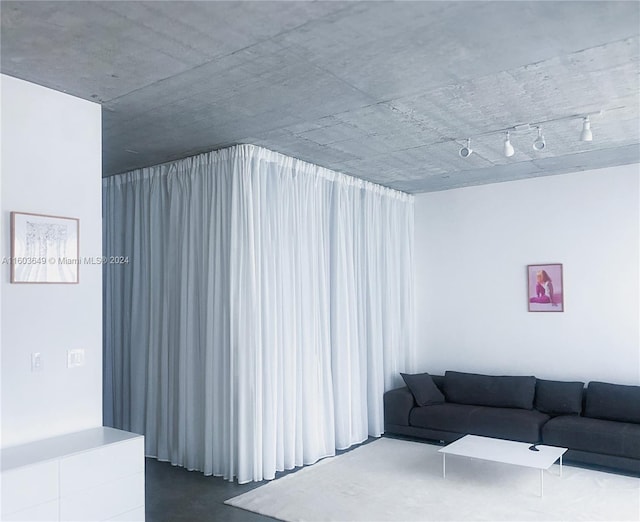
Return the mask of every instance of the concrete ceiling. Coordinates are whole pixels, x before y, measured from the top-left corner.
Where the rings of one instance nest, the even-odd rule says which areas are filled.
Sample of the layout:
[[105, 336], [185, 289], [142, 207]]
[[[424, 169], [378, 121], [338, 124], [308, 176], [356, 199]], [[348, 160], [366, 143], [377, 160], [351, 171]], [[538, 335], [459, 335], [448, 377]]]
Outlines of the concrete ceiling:
[[[239, 143], [250, 143], [403, 191], [423, 192], [640, 162], [640, 2], [565, 2], [110, 2], [3, 2], [1, 6], [1, 72], [103, 104], [103, 157], [105, 176]], [[534, 152], [535, 129], [514, 131], [511, 136], [516, 152], [510, 159], [502, 155], [503, 128], [541, 122], [547, 145], [545, 152]], [[601, 111], [592, 117], [593, 143], [578, 141], [582, 120], [567, 118]], [[469, 136], [474, 153], [466, 160], [457, 156]]]

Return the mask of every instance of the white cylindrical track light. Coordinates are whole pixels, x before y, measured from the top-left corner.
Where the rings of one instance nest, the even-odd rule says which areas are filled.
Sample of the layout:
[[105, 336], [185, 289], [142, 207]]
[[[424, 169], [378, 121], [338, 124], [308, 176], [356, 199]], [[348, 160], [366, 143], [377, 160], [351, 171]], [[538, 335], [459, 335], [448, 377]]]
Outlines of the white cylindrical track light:
[[590, 122], [589, 116], [586, 116], [583, 120], [583, 127], [580, 136], [580, 141], [589, 142], [591, 142], [593, 139]]
[[459, 150], [459, 153], [460, 157], [464, 158], [468, 158], [472, 153], [473, 152], [471, 148], [470, 147], [470, 139], [467, 139], [467, 145]]
[[539, 151], [543, 151], [546, 147], [546, 143], [540, 127], [537, 127], [538, 133], [537, 139], [533, 142], [532, 146], [534, 150]]
[[504, 143], [504, 155], [507, 157], [511, 157], [513, 156], [515, 152], [513, 147], [510, 141], [510, 135], [509, 131], [507, 131]]

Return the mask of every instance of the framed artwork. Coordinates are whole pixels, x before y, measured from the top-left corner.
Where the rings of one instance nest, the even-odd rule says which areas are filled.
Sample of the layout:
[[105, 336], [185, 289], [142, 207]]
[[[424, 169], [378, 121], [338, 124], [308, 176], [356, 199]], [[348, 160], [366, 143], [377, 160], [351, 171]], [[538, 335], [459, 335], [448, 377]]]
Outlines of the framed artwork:
[[564, 304], [563, 269], [562, 264], [536, 264], [527, 266], [528, 294], [528, 312], [564, 312]]
[[79, 219], [27, 213], [11, 212], [11, 283], [50, 283], [77, 284], [79, 280]]

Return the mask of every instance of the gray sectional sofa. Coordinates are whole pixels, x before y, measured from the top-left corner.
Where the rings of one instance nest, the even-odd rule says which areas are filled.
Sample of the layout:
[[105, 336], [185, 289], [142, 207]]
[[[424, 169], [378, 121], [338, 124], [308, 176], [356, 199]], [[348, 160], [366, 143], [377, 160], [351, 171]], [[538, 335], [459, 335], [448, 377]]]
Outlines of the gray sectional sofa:
[[468, 434], [565, 447], [569, 448], [565, 456], [566, 461], [608, 467], [640, 475], [640, 386], [626, 386], [592, 381], [585, 390], [584, 383], [543, 380], [530, 376], [495, 376], [447, 371], [443, 377], [425, 373], [412, 375], [402, 374], [407, 386], [386, 392], [384, 396], [385, 433], [434, 440], [448, 443]]

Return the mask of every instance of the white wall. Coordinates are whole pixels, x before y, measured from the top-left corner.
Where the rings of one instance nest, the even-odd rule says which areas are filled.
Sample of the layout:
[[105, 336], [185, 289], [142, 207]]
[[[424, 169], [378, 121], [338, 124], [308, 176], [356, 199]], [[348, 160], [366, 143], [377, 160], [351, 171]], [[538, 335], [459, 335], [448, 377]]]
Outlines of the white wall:
[[[80, 265], [80, 283], [76, 285], [52, 284], [10, 284], [10, 264], [1, 264], [1, 421], [1, 446], [5, 447], [102, 424], [101, 374], [102, 362], [102, 283], [100, 266]], [[2, 134], [0, 256], [10, 257], [10, 211], [17, 211], [80, 218], [80, 256], [101, 256], [101, 109], [98, 105], [26, 82], [1, 75]], [[86, 363], [82, 367], [66, 369], [66, 351], [75, 348], [85, 349]], [[43, 360], [43, 372], [31, 372], [31, 352], [41, 352]]]
[[[639, 277], [640, 268], [639, 247], [640, 226], [639, 203], [640, 164], [418, 195], [415, 204], [416, 334], [419, 369], [438, 375], [448, 369], [493, 374], [524, 374], [553, 379], [600, 380], [625, 384], [640, 384]], [[563, 263], [565, 313], [531, 313], [527, 311], [526, 264]]]

